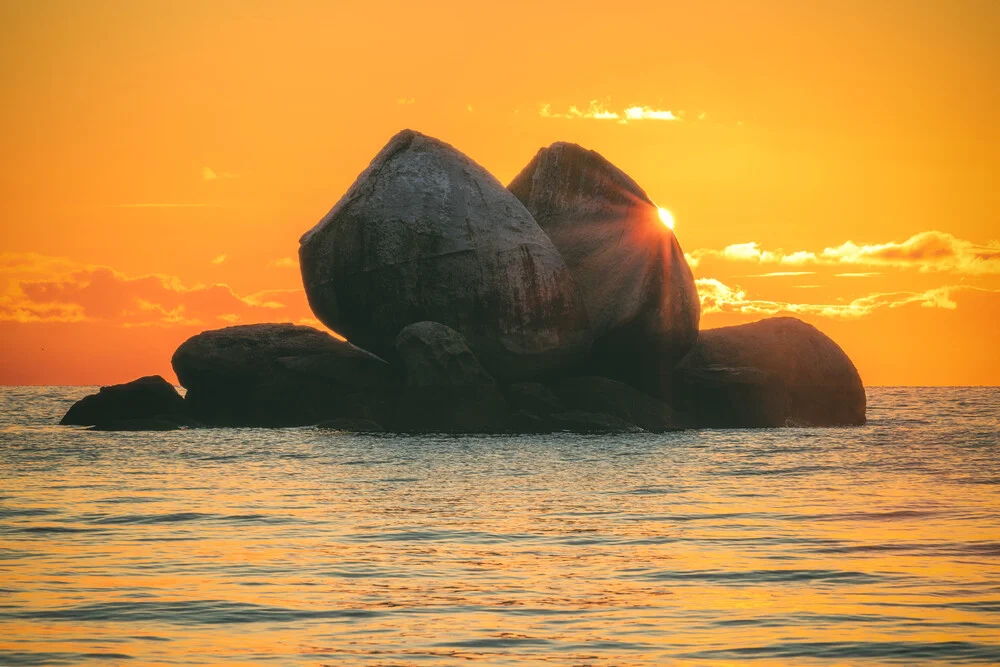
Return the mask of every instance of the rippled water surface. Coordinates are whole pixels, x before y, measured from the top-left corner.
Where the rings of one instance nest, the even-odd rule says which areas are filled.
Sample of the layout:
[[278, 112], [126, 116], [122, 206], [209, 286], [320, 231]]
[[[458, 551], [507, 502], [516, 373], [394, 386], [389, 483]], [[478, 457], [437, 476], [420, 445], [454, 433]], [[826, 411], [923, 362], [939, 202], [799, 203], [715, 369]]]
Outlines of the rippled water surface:
[[362, 437], [308, 429], [100, 433], [53, 425], [82, 388], [0, 388], [0, 665], [383, 665], [728, 665], [1000, 664], [1000, 389], [869, 389], [869, 426], [849, 429], [685, 432], [666, 435], [490, 437]]

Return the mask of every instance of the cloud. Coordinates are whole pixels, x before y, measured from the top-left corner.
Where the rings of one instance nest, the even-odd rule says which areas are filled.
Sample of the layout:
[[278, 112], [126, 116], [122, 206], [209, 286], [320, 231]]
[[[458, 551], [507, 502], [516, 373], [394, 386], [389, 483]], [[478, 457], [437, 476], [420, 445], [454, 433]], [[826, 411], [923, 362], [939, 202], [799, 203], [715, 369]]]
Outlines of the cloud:
[[[794, 265], [856, 265], [901, 268], [914, 268], [923, 272], [942, 271], [975, 275], [1000, 273], [1000, 242], [991, 241], [985, 245], [974, 244], [948, 233], [933, 230], [917, 233], [904, 241], [870, 245], [861, 245], [848, 241], [839, 246], [826, 248], [819, 254], [809, 251], [785, 252], [781, 249], [764, 250], [755, 242], [732, 244], [721, 250], [711, 249], [698, 249], [686, 254], [689, 263], [696, 268], [706, 256], [733, 261]], [[844, 277], [864, 277], [878, 274], [869, 272], [838, 274]]]
[[270, 268], [298, 268], [299, 265], [297, 260], [291, 257], [285, 257], [269, 261], [267, 265]]
[[239, 175], [231, 172], [218, 172], [207, 166], [203, 166], [201, 169], [202, 179], [205, 181], [212, 181], [220, 179], [228, 179], [237, 178]]
[[[11, 280], [0, 297], [0, 321], [31, 322], [103, 322], [120, 326], [179, 325], [219, 326], [237, 322], [292, 321], [312, 317], [302, 289], [266, 290], [243, 297], [224, 284], [186, 286], [176, 277], [163, 275], [127, 276], [110, 268], [77, 264], [72, 270], [37, 278]], [[20, 261], [30, 275], [38, 275], [38, 267], [47, 264], [38, 256], [27, 256]], [[16, 265], [14, 258], [5, 255], [0, 266]], [[47, 263], [64, 269], [69, 260]]]
[[412, 105], [416, 103], [416, 99], [412, 97], [408, 98], [404, 97], [399, 97], [401, 98], [397, 98], [396, 103], [400, 105]]
[[780, 271], [778, 272], [771, 272], [767, 273], [750, 275], [745, 277], [758, 277], [762, 278], [773, 277], [789, 277], [810, 275], [814, 275], [817, 273], [813, 271]]
[[[542, 118], [557, 119], [575, 119], [608, 120], [616, 121], [620, 124], [626, 124], [630, 121], [650, 120], [671, 121], [682, 121], [683, 112], [679, 111], [675, 114], [672, 110], [659, 110], [644, 106], [637, 105], [628, 107], [621, 111], [609, 110], [606, 105], [595, 100], [591, 100], [587, 108], [583, 110], [576, 106], [570, 106], [567, 112], [561, 113], [553, 112], [550, 104], [541, 104], [539, 114]], [[698, 120], [703, 120], [706, 116], [702, 112], [697, 116]]]
[[900, 243], [893, 242], [871, 245], [858, 245], [849, 241], [837, 247], [824, 249], [822, 259], [836, 263], [899, 267], [903, 266], [915, 267], [922, 271], [951, 271], [972, 274], [1000, 273], [1000, 243], [993, 241], [986, 245], [979, 245], [958, 238], [948, 233], [933, 230], [919, 233]]
[[216, 265], [220, 265], [225, 262], [228, 256], [227, 254], [221, 254], [210, 260], [211, 264]]
[[958, 304], [952, 298], [954, 293], [961, 291], [975, 291], [996, 293], [1000, 291], [962, 285], [945, 286], [923, 292], [912, 292], [906, 291], [875, 293], [846, 302], [830, 304], [805, 304], [749, 298], [745, 290], [739, 286], [732, 287], [712, 278], [696, 279], [703, 314], [723, 312], [760, 315], [776, 315], [780, 313], [803, 314], [827, 317], [848, 318], [862, 317], [882, 308], [892, 309], [913, 304], [928, 308], [956, 309]]
[[884, 274], [881, 272], [857, 272], [853, 273], [841, 273], [835, 274], [835, 277], [862, 278], [880, 276]]
[[681, 120], [672, 111], [666, 110], [654, 110], [646, 106], [635, 106], [625, 109], [625, 115], [626, 119], [631, 120], [645, 120], [645, 119], [674, 121]]

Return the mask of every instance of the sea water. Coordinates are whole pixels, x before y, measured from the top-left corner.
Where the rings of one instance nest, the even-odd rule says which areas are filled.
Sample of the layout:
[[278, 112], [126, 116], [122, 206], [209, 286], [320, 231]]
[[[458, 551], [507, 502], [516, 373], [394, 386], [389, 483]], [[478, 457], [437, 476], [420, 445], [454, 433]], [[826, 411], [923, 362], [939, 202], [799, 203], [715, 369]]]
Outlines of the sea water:
[[1000, 663], [1000, 388], [869, 388], [869, 425], [857, 428], [702, 431], [611, 436], [550, 435], [509, 437], [361, 436], [307, 428], [194, 430], [158, 433], [104, 433], [54, 425], [70, 404], [90, 388], [0, 388], [0, 665], [371, 665], [839, 665]]

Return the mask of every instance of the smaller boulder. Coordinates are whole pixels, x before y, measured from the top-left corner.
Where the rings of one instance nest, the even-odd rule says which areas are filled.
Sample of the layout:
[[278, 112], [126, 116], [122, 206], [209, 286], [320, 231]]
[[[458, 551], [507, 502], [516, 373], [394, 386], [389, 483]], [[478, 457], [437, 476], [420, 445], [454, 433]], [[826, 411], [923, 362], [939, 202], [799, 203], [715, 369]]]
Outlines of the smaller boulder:
[[818, 426], [863, 425], [866, 420], [866, 393], [861, 379], [852, 361], [834, 341], [813, 326], [793, 317], [774, 317], [747, 324], [700, 331], [696, 345], [679, 365], [679, 369], [694, 369], [718, 366], [732, 368], [754, 368], [776, 374], [783, 382], [788, 394], [788, 417], [795, 423]]
[[181, 384], [188, 389], [186, 400], [192, 413], [197, 419], [216, 426], [306, 426], [323, 420], [347, 417], [379, 420], [384, 407], [391, 404], [400, 382], [394, 369], [382, 359], [352, 344], [310, 327], [282, 323], [235, 326], [203, 332], [185, 341], [173, 355], [172, 364]]
[[396, 340], [396, 349], [406, 368], [406, 378], [396, 417], [398, 430], [421, 432], [487, 432], [493, 429], [508, 412], [507, 406], [494, 378], [486, 371], [472, 352], [462, 334], [440, 323], [425, 321], [408, 325], [401, 330]]
[[682, 429], [682, 423], [669, 405], [625, 383], [600, 376], [589, 376], [566, 379], [555, 385], [555, 393], [563, 403], [573, 409], [593, 413], [603, 413], [612, 415], [628, 423], [634, 424], [646, 431], [661, 432]]
[[761, 428], [785, 426], [789, 411], [789, 401], [784, 382], [775, 373], [753, 368], [735, 368], [719, 366], [710, 366], [701, 368], [679, 369], [673, 375], [673, 386], [674, 405], [696, 428]]
[[61, 420], [59, 424], [93, 426], [104, 425], [128, 420], [147, 419], [163, 415], [183, 415], [185, 411], [185, 402], [172, 385], [159, 375], [143, 377], [127, 383], [101, 387], [98, 393], [89, 395], [75, 403]]

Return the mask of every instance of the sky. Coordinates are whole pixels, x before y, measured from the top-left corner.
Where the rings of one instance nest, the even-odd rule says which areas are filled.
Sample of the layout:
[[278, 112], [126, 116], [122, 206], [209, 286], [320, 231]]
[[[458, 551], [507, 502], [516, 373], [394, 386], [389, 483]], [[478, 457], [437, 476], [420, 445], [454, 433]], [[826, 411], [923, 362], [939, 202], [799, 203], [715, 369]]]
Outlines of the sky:
[[0, 138], [0, 384], [108, 384], [158, 372], [173, 381], [169, 358], [179, 342], [200, 331], [242, 322], [292, 321], [321, 327], [307, 307], [297, 263], [298, 238], [326, 213], [393, 134], [408, 127], [450, 142], [507, 184], [541, 147], [562, 139], [598, 151], [634, 178], [675, 220], [675, 232], [692, 265], [702, 301], [702, 329], [790, 313], [819, 327], [846, 349], [868, 385], [1000, 384], [996, 326], [1000, 319], [1000, 127], [1000, 3], [990, 0], [755, 0], [542, 3], [254, 1], [0, 0]]

